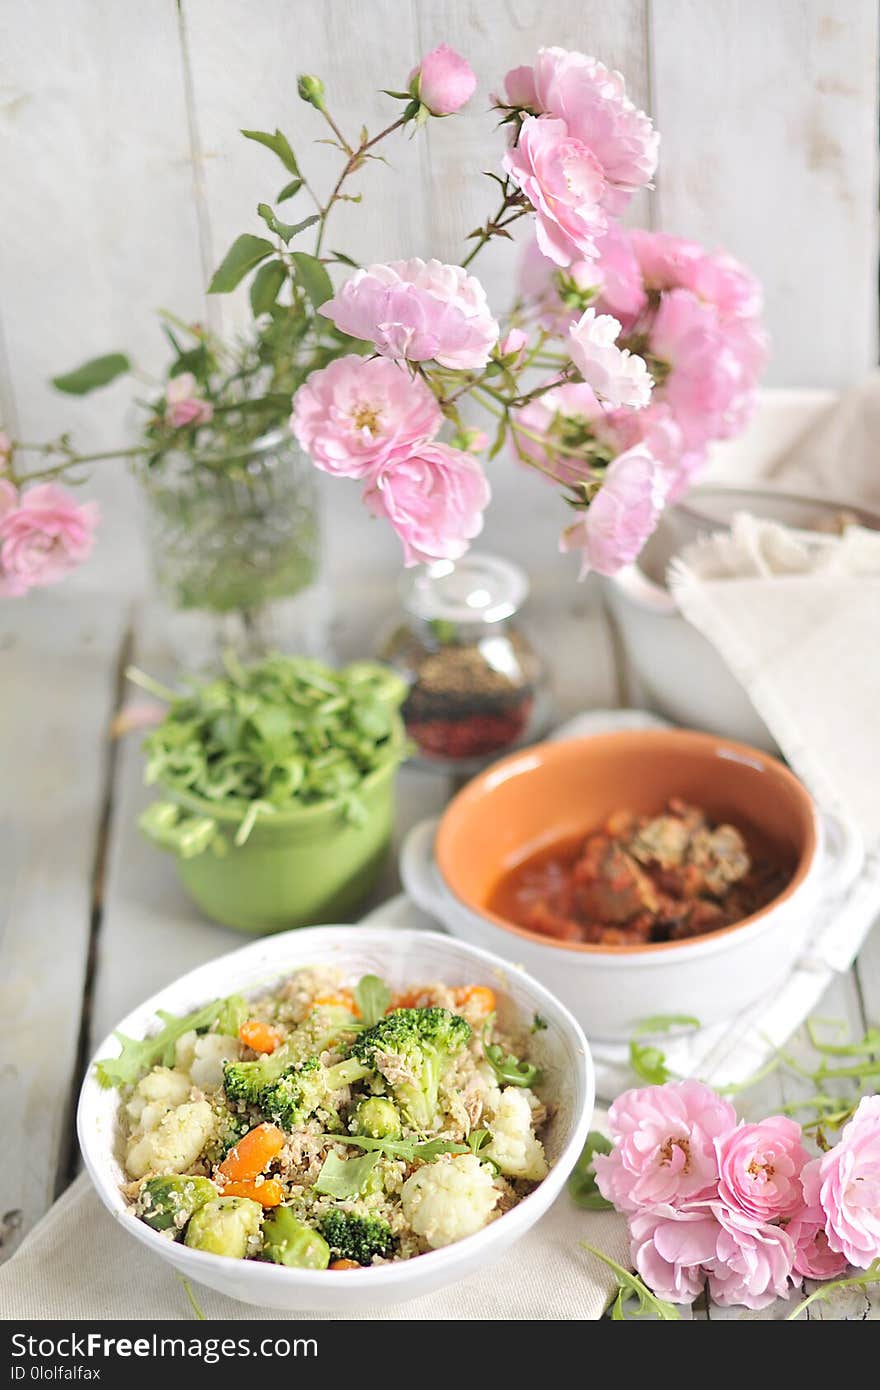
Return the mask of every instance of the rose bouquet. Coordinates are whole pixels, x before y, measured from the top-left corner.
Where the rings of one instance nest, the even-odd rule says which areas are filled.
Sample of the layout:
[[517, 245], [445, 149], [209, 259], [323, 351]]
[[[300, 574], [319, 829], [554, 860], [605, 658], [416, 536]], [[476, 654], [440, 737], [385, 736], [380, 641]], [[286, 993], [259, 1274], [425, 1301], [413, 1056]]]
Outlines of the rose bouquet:
[[862, 1096], [833, 1147], [821, 1136], [824, 1151], [811, 1158], [802, 1126], [787, 1115], [773, 1115], [755, 1124], [740, 1121], [731, 1102], [698, 1080], [680, 1080], [626, 1091], [609, 1108], [610, 1145], [597, 1135], [575, 1178], [574, 1196], [583, 1206], [610, 1205], [628, 1218], [632, 1260], [637, 1277], [655, 1299], [672, 1304], [691, 1304], [707, 1287], [715, 1304], [762, 1309], [778, 1298], [788, 1298], [804, 1279], [863, 1287], [880, 1281], [880, 1095]]
[[[620, 220], [635, 192], [650, 187], [657, 163], [659, 137], [650, 120], [627, 96], [623, 78], [592, 57], [558, 48], [540, 49], [533, 64], [509, 71], [492, 102], [508, 140], [490, 176], [501, 190], [498, 209], [470, 234], [471, 247], [458, 266], [420, 258], [362, 266], [349, 253], [327, 250], [327, 227], [339, 202], [354, 198], [349, 184], [394, 133], [452, 116], [473, 96], [477, 79], [464, 59], [442, 44], [414, 68], [403, 88], [386, 93], [402, 107], [384, 131], [350, 140], [332, 115], [323, 83], [313, 76], [299, 78], [298, 93], [325, 121], [342, 164], [328, 196], [319, 196], [282, 132], [243, 132], [278, 158], [288, 179], [272, 204], [259, 204], [262, 233], [238, 236], [215, 274], [209, 291], [226, 294], [248, 278], [255, 323], [247, 359], [255, 368], [217, 387], [215, 375], [198, 369], [211, 345], [176, 343], [172, 372], [142, 451], [149, 458], [227, 418], [231, 426], [292, 408], [292, 431], [319, 470], [361, 482], [365, 509], [389, 523], [402, 542], [405, 564], [456, 559], [479, 532], [491, 494], [483, 460], [507, 451], [560, 489], [561, 548], [579, 552], [582, 572], [611, 573], [637, 556], [665, 505], [681, 494], [705, 459], [708, 445], [741, 429], [754, 404], [757, 379], [766, 354], [759, 286], [747, 270], [729, 256], [662, 233], [625, 229]], [[21, 557], [22, 511], [44, 512], [27, 495], [83, 461], [65, 439], [43, 449], [49, 463], [34, 471], [18, 461], [28, 450], [15, 442], [7, 449], [5, 513], [0, 525], [0, 574], [18, 590], [57, 578], [84, 555], [94, 516], [80, 516], [77, 538], [31, 523], [31, 560]], [[527, 219], [532, 224], [517, 300], [502, 328], [470, 266], [487, 245]], [[88, 390], [129, 367], [120, 353], [62, 379]], [[493, 417], [493, 442], [465, 411], [466, 402]], [[309, 200], [313, 208], [290, 223], [277, 209]]]

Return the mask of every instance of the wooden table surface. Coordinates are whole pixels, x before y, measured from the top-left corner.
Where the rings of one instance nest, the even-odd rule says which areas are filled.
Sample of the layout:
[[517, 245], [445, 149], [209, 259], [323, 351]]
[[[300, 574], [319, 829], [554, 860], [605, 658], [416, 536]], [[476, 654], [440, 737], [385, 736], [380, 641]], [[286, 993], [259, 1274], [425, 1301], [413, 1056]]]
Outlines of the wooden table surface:
[[[186, 971], [241, 944], [240, 935], [200, 918], [177, 884], [172, 861], [143, 840], [135, 823], [150, 794], [141, 786], [140, 736], [109, 737], [112, 717], [132, 697], [123, 673], [130, 660], [157, 673], [168, 668], [154, 611], [126, 600], [47, 593], [0, 607], [0, 1046], [0, 1106], [4, 1127], [4, 1160], [0, 1174], [0, 1259], [7, 1258], [75, 1175], [79, 1161], [73, 1122], [77, 1091], [90, 1051], [134, 1005]], [[533, 588], [532, 629], [552, 666], [556, 712], [560, 719], [587, 708], [614, 707], [626, 702], [628, 685], [596, 590], [590, 584], [561, 590], [551, 583]], [[845, 1021], [855, 1033], [880, 1020], [880, 936], [876, 928], [853, 971], [837, 978], [817, 1013]], [[345, 619], [334, 628], [333, 647], [340, 659], [362, 653], [392, 601], [391, 591], [378, 584], [346, 598]], [[415, 821], [442, 808], [453, 786], [445, 774], [408, 767], [401, 771], [395, 848]], [[748, 1114], [769, 1114], [794, 1095], [789, 1081], [776, 1072], [747, 1096]], [[880, 1303], [851, 1292], [832, 1305], [815, 1304], [815, 1318], [880, 1317]], [[784, 1304], [757, 1315], [711, 1307], [694, 1317], [784, 1317]], [[393, 860], [373, 904], [399, 890]]]

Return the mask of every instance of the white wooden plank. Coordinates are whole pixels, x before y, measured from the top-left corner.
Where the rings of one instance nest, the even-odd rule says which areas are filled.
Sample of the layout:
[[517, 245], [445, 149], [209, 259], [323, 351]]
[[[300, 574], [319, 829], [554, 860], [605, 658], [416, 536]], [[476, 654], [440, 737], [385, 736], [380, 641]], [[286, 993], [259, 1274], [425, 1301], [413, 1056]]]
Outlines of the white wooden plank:
[[864, 1017], [866, 1026], [880, 1026], [880, 921], [874, 927], [861, 950], [856, 967], [856, 979], [860, 992]]
[[663, 135], [657, 193], [662, 230], [725, 246], [752, 266], [764, 282], [774, 353], [766, 378], [770, 384], [839, 385], [858, 379], [877, 359], [877, 148], [878, 12], [874, 0], [850, 0], [844, 7], [829, 0], [739, 0], [726, 4], [706, 4], [704, 0], [660, 0], [652, 6], [651, 46], [654, 74], [654, 113]]
[[77, 1058], [93, 903], [93, 874], [105, 792], [108, 736], [126, 614], [107, 600], [64, 600], [51, 595], [0, 604], [0, 1018], [0, 1112], [4, 1117], [4, 1154], [0, 1177], [0, 1260], [53, 1202], [60, 1166], [68, 1163], [69, 1104]]
[[[8, 362], [7, 388], [21, 437], [39, 442], [69, 428], [82, 448], [104, 449], [133, 438], [132, 385], [123, 382], [83, 402], [57, 394], [48, 384], [50, 377], [104, 351], [127, 350], [149, 371], [163, 362], [166, 350], [154, 313], [162, 305], [194, 319], [203, 317], [204, 301], [176, 8], [169, 0], [122, 6], [110, 0], [45, 0], [37, 7], [3, 6], [0, 18], [0, 175], [7, 212], [0, 252], [0, 297]], [[100, 464], [88, 489], [102, 501], [106, 517], [95, 559], [73, 582], [87, 588], [101, 572], [102, 557], [113, 570], [114, 589], [141, 587], [144, 571], [133, 485], [121, 463]]]

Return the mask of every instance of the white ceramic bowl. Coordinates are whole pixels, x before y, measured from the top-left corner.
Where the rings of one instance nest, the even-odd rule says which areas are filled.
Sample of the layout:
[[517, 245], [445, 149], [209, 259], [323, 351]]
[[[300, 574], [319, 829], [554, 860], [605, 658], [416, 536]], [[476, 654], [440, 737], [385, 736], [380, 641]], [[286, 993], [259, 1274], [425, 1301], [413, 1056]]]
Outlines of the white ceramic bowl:
[[[341, 1272], [300, 1270], [267, 1263], [231, 1259], [193, 1250], [160, 1236], [133, 1215], [118, 1189], [126, 1179], [119, 1158], [118, 1092], [99, 1087], [91, 1065], [81, 1091], [77, 1117], [79, 1139], [88, 1172], [104, 1204], [133, 1237], [188, 1278], [249, 1304], [286, 1310], [327, 1310], [340, 1313], [392, 1304], [429, 1293], [472, 1274], [498, 1258], [544, 1214], [560, 1192], [583, 1147], [589, 1129], [595, 1094], [593, 1066], [587, 1040], [571, 1015], [542, 985], [490, 953], [437, 933], [342, 926], [302, 929], [268, 937], [192, 971], [145, 1002], [119, 1023], [119, 1031], [136, 1038], [146, 1036], [155, 1025], [157, 1009], [183, 1015], [216, 997], [257, 991], [303, 966], [338, 965], [354, 983], [363, 973], [379, 973], [395, 991], [415, 982], [437, 980], [454, 985], [474, 982], [489, 984], [499, 997], [499, 1019], [530, 1018], [538, 1011], [549, 1027], [533, 1037], [533, 1052], [545, 1073], [546, 1093], [558, 1105], [544, 1141], [551, 1168], [548, 1177], [524, 1200], [476, 1234], [448, 1247], [396, 1264]], [[119, 1042], [111, 1034], [98, 1048], [94, 1058], [118, 1055]], [[133, 1242], [130, 1258], [139, 1258]]]

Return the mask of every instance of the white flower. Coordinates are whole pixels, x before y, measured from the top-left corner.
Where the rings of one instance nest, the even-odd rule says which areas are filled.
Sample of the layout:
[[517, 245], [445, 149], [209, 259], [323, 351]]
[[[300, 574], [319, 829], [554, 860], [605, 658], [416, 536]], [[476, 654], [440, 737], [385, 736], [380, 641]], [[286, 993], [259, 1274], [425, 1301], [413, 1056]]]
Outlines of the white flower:
[[569, 330], [568, 347], [569, 355], [585, 381], [602, 401], [613, 408], [624, 406], [638, 409], [647, 405], [650, 399], [653, 383], [645, 362], [641, 357], [617, 346], [617, 339], [621, 331], [621, 323], [611, 315], [597, 314], [594, 308], [588, 308], [582, 316]]

